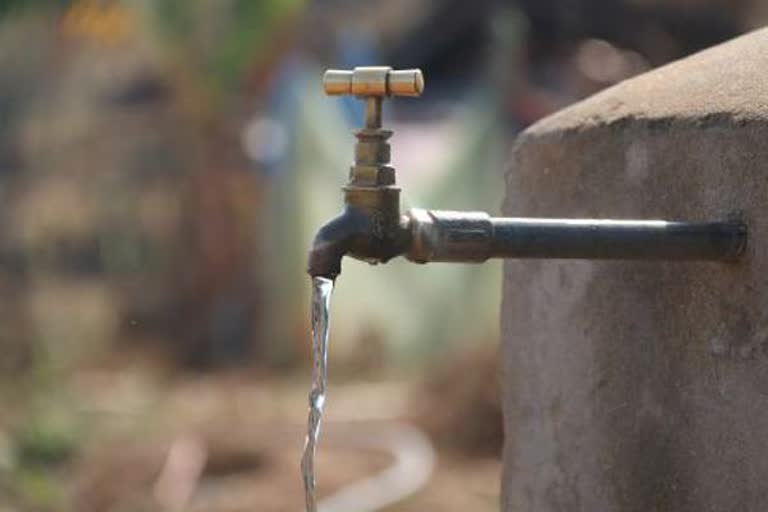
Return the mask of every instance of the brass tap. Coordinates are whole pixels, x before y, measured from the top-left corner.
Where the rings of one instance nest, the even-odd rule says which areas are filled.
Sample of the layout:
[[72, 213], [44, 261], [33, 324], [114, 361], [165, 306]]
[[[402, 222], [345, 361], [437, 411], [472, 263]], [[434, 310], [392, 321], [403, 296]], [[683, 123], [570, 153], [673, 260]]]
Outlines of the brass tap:
[[382, 128], [383, 99], [393, 96], [419, 97], [425, 88], [421, 70], [395, 70], [383, 67], [358, 67], [353, 70], [329, 70], [324, 73], [323, 84], [327, 95], [353, 95], [366, 102], [364, 127], [354, 132], [357, 139], [354, 151], [354, 162], [350, 169], [348, 184], [343, 187], [345, 207], [344, 212], [318, 231], [310, 258], [310, 274], [334, 277], [340, 272], [341, 255], [346, 254], [371, 263], [385, 262], [404, 252], [410, 235], [400, 211], [400, 189], [396, 185], [395, 169], [390, 165], [391, 148], [388, 141], [394, 132]]

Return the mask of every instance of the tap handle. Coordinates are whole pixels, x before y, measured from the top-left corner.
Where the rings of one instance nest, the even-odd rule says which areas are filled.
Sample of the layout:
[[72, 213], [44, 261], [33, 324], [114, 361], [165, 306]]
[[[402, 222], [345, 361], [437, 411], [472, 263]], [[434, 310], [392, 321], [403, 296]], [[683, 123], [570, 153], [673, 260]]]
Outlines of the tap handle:
[[407, 96], [416, 97], [422, 94], [424, 87], [424, 79], [420, 69], [397, 70], [384, 66], [367, 66], [365, 67], [357, 67], [352, 70], [327, 70], [324, 75], [323, 80], [324, 89], [327, 95], [353, 95], [362, 97]]

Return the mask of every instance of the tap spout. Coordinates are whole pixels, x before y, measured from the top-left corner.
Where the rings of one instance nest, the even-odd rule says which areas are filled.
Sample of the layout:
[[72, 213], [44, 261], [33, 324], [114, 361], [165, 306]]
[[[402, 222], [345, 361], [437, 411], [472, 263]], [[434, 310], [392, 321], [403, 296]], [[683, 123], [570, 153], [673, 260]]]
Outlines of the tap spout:
[[341, 261], [344, 255], [349, 251], [356, 233], [360, 231], [361, 219], [354, 213], [347, 210], [323, 225], [316, 234], [309, 254], [308, 273], [313, 277], [324, 277], [334, 280], [341, 272]]
[[384, 263], [397, 256], [405, 253], [410, 243], [410, 235], [405, 218], [387, 219], [380, 210], [370, 210], [347, 205], [341, 214], [332, 219], [318, 230], [309, 254], [308, 273], [313, 277], [325, 277], [334, 280], [341, 272], [341, 261], [346, 255], [373, 264]]

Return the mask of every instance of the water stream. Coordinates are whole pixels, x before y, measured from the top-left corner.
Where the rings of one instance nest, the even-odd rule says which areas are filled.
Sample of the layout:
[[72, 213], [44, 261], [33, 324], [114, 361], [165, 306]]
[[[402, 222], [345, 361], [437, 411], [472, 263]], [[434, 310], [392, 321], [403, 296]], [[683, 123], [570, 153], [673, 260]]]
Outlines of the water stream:
[[315, 494], [315, 482], [314, 461], [316, 446], [318, 440], [326, 395], [327, 379], [327, 347], [329, 327], [329, 312], [330, 300], [333, 289], [333, 281], [322, 277], [313, 277], [312, 284], [311, 319], [312, 327], [312, 353], [313, 361], [312, 384], [309, 396], [309, 405], [307, 433], [301, 467], [305, 490], [306, 512], [317, 512], [317, 506]]

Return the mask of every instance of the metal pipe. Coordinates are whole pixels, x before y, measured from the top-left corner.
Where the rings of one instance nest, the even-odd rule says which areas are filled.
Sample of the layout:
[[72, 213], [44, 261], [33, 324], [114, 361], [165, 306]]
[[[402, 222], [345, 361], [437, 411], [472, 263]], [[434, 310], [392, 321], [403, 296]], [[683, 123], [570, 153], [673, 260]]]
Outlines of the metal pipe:
[[411, 261], [481, 262], [491, 258], [605, 259], [624, 260], [695, 260], [726, 261], [736, 259], [745, 249], [747, 237], [746, 225], [736, 221], [695, 223], [656, 221], [577, 219], [493, 218], [482, 212], [459, 212], [415, 209], [408, 212], [412, 240], [410, 249], [406, 255]]
[[708, 260], [719, 261], [736, 259], [743, 251], [746, 244], [746, 227], [738, 222], [708, 222], [696, 223], [663, 221], [542, 219], [534, 218], [496, 218], [492, 220], [493, 230], [490, 257], [513, 258], [613, 259], [624, 260]]
[[377, 130], [382, 128], [382, 98], [378, 96], [371, 96], [366, 98], [365, 123], [367, 129], [372, 129]]

